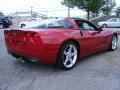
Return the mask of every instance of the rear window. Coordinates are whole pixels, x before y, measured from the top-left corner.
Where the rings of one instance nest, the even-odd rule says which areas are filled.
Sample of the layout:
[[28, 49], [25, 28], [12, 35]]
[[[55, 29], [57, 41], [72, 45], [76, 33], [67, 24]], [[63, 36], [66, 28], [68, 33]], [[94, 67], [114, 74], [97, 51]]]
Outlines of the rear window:
[[46, 20], [39, 22], [30, 24], [24, 27], [25, 28], [49, 28], [47, 29], [52, 28], [70, 28], [68, 29], [73, 28], [71, 24], [69, 23], [67, 19], [60, 19], [62, 20], [56, 19], [58, 20]]

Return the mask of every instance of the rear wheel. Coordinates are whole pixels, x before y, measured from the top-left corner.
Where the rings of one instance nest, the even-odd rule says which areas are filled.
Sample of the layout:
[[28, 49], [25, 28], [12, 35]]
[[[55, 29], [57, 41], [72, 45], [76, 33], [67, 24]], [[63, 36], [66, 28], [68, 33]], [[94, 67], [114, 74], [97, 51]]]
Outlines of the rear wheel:
[[79, 52], [78, 48], [76, 44], [72, 42], [68, 42], [64, 44], [59, 53], [58, 58], [57, 66], [63, 69], [67, 70], [72, 69], [75, 65], [77, 61], [79, 56]]
[[112, 51], [116, 50], [117, 48], [117, 39], [116, 35], [113, 35], [110, 46], [109, 50], [110, 49]]
[[103, 24], [102, 26], [103, 28], [107, 28], [107, 24]]
[[4, 28], [3, 24], [0, 24], [0, 29], [3, 29]]
[[25, 24], [21, 24], [21, 28], [25, 27]]

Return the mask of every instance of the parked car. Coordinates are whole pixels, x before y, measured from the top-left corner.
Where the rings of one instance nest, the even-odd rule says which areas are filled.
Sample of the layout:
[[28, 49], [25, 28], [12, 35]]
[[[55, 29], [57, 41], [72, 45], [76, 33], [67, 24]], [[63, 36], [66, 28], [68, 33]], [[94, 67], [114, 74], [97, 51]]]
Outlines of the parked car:
[[0, 28], [9, 28], [10, 25], [12, 25], [12, 21], [8, 18], [10, 17], [0, 16]]
[[117, 42], [118, 38], [117, 34], [113, 32], [108, 30], [104, 30], [100, 28], [98, 28], [91, 23], [85, 20], [78, 18], [63, 18], [65, 19], [50, 20], [42, 21], [41, 23], [27, 26], [23, 28], [15, 29], [8, 29], [4, 31], [5, 37], [6, 48], [7, 48], [9, 55], [10, 53], [13, 57], [24, 60], [28, 60], [34, 62], [39, 62], [47, 64], [54, 64], [59, 67], [63, 69], [68, 70], [74, 67], [79, 59], [95, 53], [98, 52], [106, 50], [112, 50], [112, 51], [116, 50], [117, 46]]
[[23, 28], [23, 27], [36, 23], [38, 23], [42, 20], [39, 18], [33, 18], [31, 19], [26, 21], [20, 22], [19, 27]]
[[39, 22], [41, 21], [31, 21], [29, 22], [25, 21], [27, 22], [22, 22], [18, 25], [22, 28], [26, 26], [37, 24], [41, 23]]
[[118, 18], [112, 18], [106, 21], [98, 22], [98, 25], [104, 28], [111, 27], [120, 27], [120, 19]]

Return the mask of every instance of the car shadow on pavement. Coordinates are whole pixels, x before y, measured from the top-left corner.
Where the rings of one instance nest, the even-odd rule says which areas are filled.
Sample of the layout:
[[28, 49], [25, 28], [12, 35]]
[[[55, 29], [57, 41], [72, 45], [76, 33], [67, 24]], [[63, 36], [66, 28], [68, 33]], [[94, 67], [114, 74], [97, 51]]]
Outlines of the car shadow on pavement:
[[99, 53], [92, 54], [83, 58], [80, 58], [80, 61], [79, 59], [76, 66], [80, 66], [79, 65], [94, 59], [96, 60], [100, 60], [102, 57], [106, 56], [106, 53], [108, 55], [113, 52], [106, 50], [105, 51], [97, 52]]
[[43, 73], [52, 72], [53, 73], [54, 72], [58, 72], [63, 71], [55, 67], [55, 65], [52, 65], [48, 64], [50, 65], [46, 64], [43, 64], [38, 62], [38, 63], [31, 62], [27, 61], [23, 62], [19, 60], [15, 60], [14, 65], [14, 67], [18, 69], [25, 70], [28, 72], [39, 72]]
[[[49, 70], [50, 71], [51, 69], [52, 73], [54, 71], [63, 71], [65, 70], [61, 70], [58, 68], [54, 66], [56, 65], [51, 65], [39, 63], [35, 63], [27, 61], [22, 62], [22, 61], [16, 59], [14, 63], [14, 67], [17, 68], [15, 67], [25, 69], [29, 71], [29, 70], [32, 71], [37, 71], [37, 70], [41, 72], [45, 72]], [[88, 61], [89, 60], [93, 60], [91, 58], [97, 57], [102, 55], [106, 53], [109, 53], [109, 51], [103, 51], [105, 52], [100, 52], [89, 56], [81, 59], [79, 60], [78, 61], [76, 66], [78, 66], [83, 63]]]

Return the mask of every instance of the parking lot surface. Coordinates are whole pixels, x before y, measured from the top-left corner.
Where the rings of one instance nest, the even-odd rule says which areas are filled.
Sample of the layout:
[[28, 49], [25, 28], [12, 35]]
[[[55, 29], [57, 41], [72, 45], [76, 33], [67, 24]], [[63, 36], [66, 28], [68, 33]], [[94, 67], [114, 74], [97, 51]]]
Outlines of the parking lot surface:
[[3, 30], [1, 28], [0, 31], [0, 90], [120, 90], [120, 39], [119, 41], [117, 50], [112, 52], [111, 51], [107, 51], [96, 54], [81, 60], [80, 61], [76, 66], [76, 67], [71, 70], [67, 71], [60, 70], [56, 68], [55, 69], [53, 65], [46, 65], [33, 63], [25, 62], [21, 62], [17, 60], [8, 54], [5, 47], [3, 34]]

